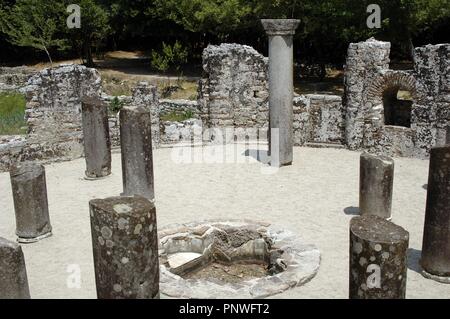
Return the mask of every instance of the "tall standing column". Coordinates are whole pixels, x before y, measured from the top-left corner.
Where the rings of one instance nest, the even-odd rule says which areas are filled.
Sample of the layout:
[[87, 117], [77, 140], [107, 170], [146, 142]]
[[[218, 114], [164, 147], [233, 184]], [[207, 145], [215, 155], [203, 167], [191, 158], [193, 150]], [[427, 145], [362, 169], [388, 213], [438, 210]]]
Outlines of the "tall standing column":
[[431, 149], [430, 156], [430, 162], [427, 192], [427, 198], [424, 229], [421, 261], [421, 265], [423, 269], [422, 274], [426, 277], [444, 283], [450, 283], [450, 145], [442, 147], [436, 147]]
[[269, 148], [271, 159], [271, 166], [279, 167], [292, 164], [293, 158], [293, 36], [300, 21], [293, 19], [262, 19], [261, 22], [269, 37], [269, 117], [270, 125]]
[[150, 200], [154, 200], [154, 184], [153, 169], [152, 148], [151, 125], [151, 119], [150, 110], [142, 107], [125, 107], [120, 112], [121, 155], [122, 159], [123, 196], [142, 195]]
[[393, 188], [394, 170], [394, 162], [391, 158], [383, 156], [377, 156], [367, 153], [363, 153], [360, 157], [360, 182], [359, 205], [361, 215], [365, 215], [370, 214], [389, 219], [391, 218], [391, 212]]
[[10, 170], [10, 176], [15, 209], [16, 225], [16, 233], [18, 237], [18, 242], [27, 243], [35, 242], [52, 235], [52, 229], [49, 215], [47, 194], [45, 169], [42, 165], [29, 162], [30, 163], [21, 163], [13, 166]]
[[111, 146], [109, 130], [108, 113], [107, 105], [103, 101], [98, 98], [92, 97], [84, 97], [82, 100], [82, 122], [84, 141], [84, 148], [86, 163], [86, 170], [85, 174], [88, 179], [95, 179], [107, 176], [111, 174]]
[[406, 291], [407, 259], [407, 253], [409, 241], [409, 233], [401, 227], [378, 216], [372, 215], [365, 215], [367, 216], [354, 217], [350, 223], [349, 297], [351, 299], [404, 299]]
[[99, 299], [148, 299], [159, 298], [159, 272], [158, 243], [156, 217], [156, 209], [152, 202], [140, 196], [132, 197], [112, 197], [104, 199], [94, 199], [89, 202], [93, 250], [97, 295]]
[[16, 243], [10, 241], [0, 237], [0, 299], [29, 299], [30, 297], [25, 261], [21, 247]]

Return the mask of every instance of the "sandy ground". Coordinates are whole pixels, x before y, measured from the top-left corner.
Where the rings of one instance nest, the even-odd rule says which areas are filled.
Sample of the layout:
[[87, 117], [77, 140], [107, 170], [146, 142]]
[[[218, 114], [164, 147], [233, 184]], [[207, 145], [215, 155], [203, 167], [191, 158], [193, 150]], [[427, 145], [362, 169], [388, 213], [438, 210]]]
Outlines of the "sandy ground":
[[[304, 286], [292, 289], [275, 297], [282, 298], [348, 298], [348, 226], [358, 204], [359, 153], [345, 150], [301, 148], [295, 148], [294, 165], [283, 168], [274, 174], [267, 174], [262, 163], [253, 160], [247, 163], [207, 164], [192, 163], [180, 164], [173, 161], [172, 152], [177, 149], [166, 148], [154, 151], [156, 195], [156, 203], [159, 226], [176, 222], [180, 223], [215, 218], [246, 218], [269, 221], [296, 231], [306, 242], [316, 244], [322, 253], [322, 262], [319, 272], [315, 278]], [[88, 205], [90, 199], [117, 195], [122, 191], [120, 164], [120, 154], [113, 154], [113, 175], [100, 181], [88, 181], [83, 179], [85, 163], [83, 159], [46, 166], [51, 221], [54, 229], [54, 236], [37, 243], [23, 246], [32, 298], [95, 298], [95, 291]], [[409, 269], [408, 273], [407, 298], [450, 298], [450, 285], [440, 284], [422, 277], [419, 273], [418, 260], [420, 256], [426, 194], [424, 186], [427, 182], [428, 161], [413, 159], [397, 158], [396, 162], [393, 213], [393, 221], [410, 231]], [[1, 173], [0, 178], [0, 236], [15, 240], [14, 210], [8, 173]], [[68, 288], [67, 282], [72, 271], [78, 267], [81, 271], [81, 287]], [[239, 159], [252, 158], [239, 155]]]

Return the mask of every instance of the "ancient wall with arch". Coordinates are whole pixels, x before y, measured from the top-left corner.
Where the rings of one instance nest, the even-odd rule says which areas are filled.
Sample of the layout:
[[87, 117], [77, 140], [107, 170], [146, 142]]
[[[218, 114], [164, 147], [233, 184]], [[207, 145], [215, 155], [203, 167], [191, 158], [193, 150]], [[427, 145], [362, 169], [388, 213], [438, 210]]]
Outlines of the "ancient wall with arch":
[[[390, 43], [370, 39], [364, 42], [350, 43], [345, 67], [344, 88], [344, 97], [325, 94], [310, 94], [295, 96], [293, 101], [294, 121], [294, 144], [298, 146], [331, 147], [346, 147], [353, 150], [364, 150], [390, 156], [427, 157], [432, 146], [444, 144], [450, 127], [450, 44], [428, 45], [415, 49], [415, 61], [413, 70], [392, 70], [389, 66]], [[152, 136], [155, 147], [162, 143], [176, 143], [192, 136], [192, 128], [201, 129], [216, 128], [259, 129], [259, 139], [266, 139], [269, 122], [268, 87], [268, 59], [249, 46], [235, 44], [223, 44], [219, 46], [208, 46], [203, 53], [204, 76], [199, 83], [199, 101], [160, 101], [155, 87], [145, 82], [140, 83], [134, 88], [132, 96], [120, 97], [124, 104], [139, 104], [149, 108], [152, 113]], [[100, 95], [108, 104], [113, 98], [102, 93], [101, 79], [97, 70], [78, 65], [64, 65], [36, 72], [28, 72], [21, 69], [1, 69], [0, 81], [8, 82], [0, 86], [0, 90], [18, 90], [25, 93], [27, 98], [26, 116], [28, 131], [26, 136], [0, 137], [0, 170], [7, 170], [12, 162], [32, 159], [51, 161], [77, 158], [83, 155], [81, 120], [81, 98], [85, 95]], [[193, 118], [183, 122], [160, 121], [161, 114], [175, 110], [189, 110]], [[117, 114], [112, 114], [109, 120], [112, 145], [119, 146], [119, 126]], [[408, 98], [402, 98], [398, 92], [409, 92]]]
[[[345, 92], [344, 96], [345, 112], [345, 143], [351, 149], [365, 149], [371, 152], [391, 156], [427, 157], [432, 146], [444, 144], [446, 129], [450, 122], [450, 80], [449, 76], [450, 66], [450, 44], [431, 45], [416, 48], [415, 53], [414, 70], [393, 70], [389, 68], [390, 43], [379, 41], [372, 38], [364, 42], [350, 44], [345, 69]], [[402, 93], [408, 98], [401, 98]]]

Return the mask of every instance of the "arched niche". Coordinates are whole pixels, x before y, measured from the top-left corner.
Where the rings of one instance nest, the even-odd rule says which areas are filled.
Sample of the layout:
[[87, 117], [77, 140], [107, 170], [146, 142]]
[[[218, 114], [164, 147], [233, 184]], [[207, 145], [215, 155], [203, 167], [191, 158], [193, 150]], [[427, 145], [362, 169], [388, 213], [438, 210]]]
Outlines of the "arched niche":
[[378, 113], [376, 117], [380, 119], [384, 125], [407, 127], [411, 127], [411, 113], [413, 104], [417, 99], [416, 79], [411, 75], [406, 72], [400, 71], [389, 71], [375, 78], [367, 91], [366, 100], [367, 104], [373, 106], [373, 109], [368, 110], [372, 115]]

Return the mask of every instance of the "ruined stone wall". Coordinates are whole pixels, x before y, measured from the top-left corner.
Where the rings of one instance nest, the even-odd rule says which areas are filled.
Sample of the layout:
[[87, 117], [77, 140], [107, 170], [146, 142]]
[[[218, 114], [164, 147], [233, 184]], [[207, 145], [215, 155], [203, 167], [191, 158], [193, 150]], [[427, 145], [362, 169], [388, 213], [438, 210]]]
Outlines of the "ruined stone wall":
[[355, 43], [351, 43], [348, 48], [346, 64], [344, 70], [345, 74], [344, 83], [345, 86], [344, 99], [346, 105], [345, 114], [345, 141], [347, 146], [351, 149], [360, 149], [363, 145], [365, 114], [364, 109], [371, 107], [371, 105], [363, 105], [363, 96], [367, 86], [380, 71], [389, 69], [389, 63], [390, 43], [377, 41], [374, 39], [370, 39], [365, 42]]
[[27, 145], [23, 155], [23, 159], [32, 159], [45, 160], [50, 158], [73, 159], [83, 155], [81, 116], [81, 97], [86, 96], [101, 96], [101, 80], [97, 71], [80, 65], [64, 65], [57, 68], [45, 69], [31, 77], [25, 90], [27, 100], [25, 117], [28, 125], [27, 139]]
[[18, 91], [22, 89], [27, 83], [30, 77], [37, 72], [35, 69], [29, 67], [23, 66], [17, 67], [0, 67], [0, 91]]
[[[370, 39], [364, 42], [350, 44], [345, 69], [345, 93], [344, 97], [345, 111], [345, 142], [350, 149], [365, 149], [371, 152], [390, 156], [427, 157], [429, 151], [432, 146], [443, 143], [445, 136], [445, 129], [449, 122], [449, 75], [450, 61], [449, 56], [450, 44], [430, 45], [415, 49], [415, 70], [403, 71], [389, 69], [389, 63], [390, 43]], [[396, 99], [398, 90], [411, 92], [412, 101], [409, 125], [401, 125], [387, 123], [390, 100]], [[404, 103], [395, 105], [398, 111], [404, 119], [408, 114]]]
[[199, 104], [204, 127], [268, 127], [268, 83], [267, 79], [268, 59], [249, 46], [234, 44], [222, 44], [218, 46], [210, 45], [203, 51], [203, 62], [204, 76], [199, 85]]
[[[116, 97], [102, 94], [101, 98], [106, 104], [110, 105], [115, 98], [123, 106], [141, 106], [150, 109], [152, 122], [152, 146], [155, 148], [159, 146], [160, 142], [160, 110], [157, 87], [149, 84], [148, 82], [139, 82], [132, 90], [132, 96], [120, 96]], [[113, 113], [110, 109], [109, 116], [109, 125], [111, 142], [113, 147], [120, 147], [120, 131], [119, 112]]]
[[162, 99], [159, 101], [160, 109], [160, 116], [161, 116], [175, 112], [176, 113], [185, 114], [189, 113], [195, 118], [199, 118], [201, 112], [198, 101], [184, 100], [182, 99], [180, 100]]
[[[420, 104], [418, 103], [412, 115], [415, 119], [415, 129], [422, 135], [428, 136], [432, 145], [441, 145], [445, 144], [446, 129], [450, 124], [450, 44], [439, 44], [437, 45], [429, 45], [417, 48], [415, 51], [415, 60], [414, 71], [419, 82], [418, 91], [419, 96], [425, 97]], [[419, 144], [419, 146], [428, 150], [430, 148]]]
[[160, 143], [160, 118], [159, 99], [157, 90], [157, 86], [150, 85], [146, 82], [140, 82], [137, 86], [133, 88], [132, 93], [132, 106], [141, 106], [146, 108], [150, 110], [151, 116], [151, 130], [153, 146], [155, 149]]
[[0, 136], [0, 172], [8, 171], [10, 166], [15, 162], [19, 160], [24, 148], [26, 144], [25, 136]]
[[[265, 139], [264, 129], [269, 126], [268, 91], [268, 59], [263, 56], [250, 47], [236, 44], [223, 44], [219, 46], [208, 46], [203, 53], [203, 66], [205, 74], [200, 83], [199, 92], [199, 105], [204, 128], [227, 127], [233, 127], [239, 136], [239, 128], [261, 128], [259, 139]], [[344, 117], [341, 97], [332, 95], [315, 95], [311, 94], [294, 98], [294, 144], [299, 145], [304, 145], [308, 143], [321, 143], [342, 144], [344, 139]]]
[[343, 145], [344, 139], [345, 128], [344, 117], [344, 110], [341, 96], [331, 95], [309, 94], [295, 97], [293, 105], [294, 119], [293, 125], [294, 131], [294, 144], [301, 146], [310, 143]]

